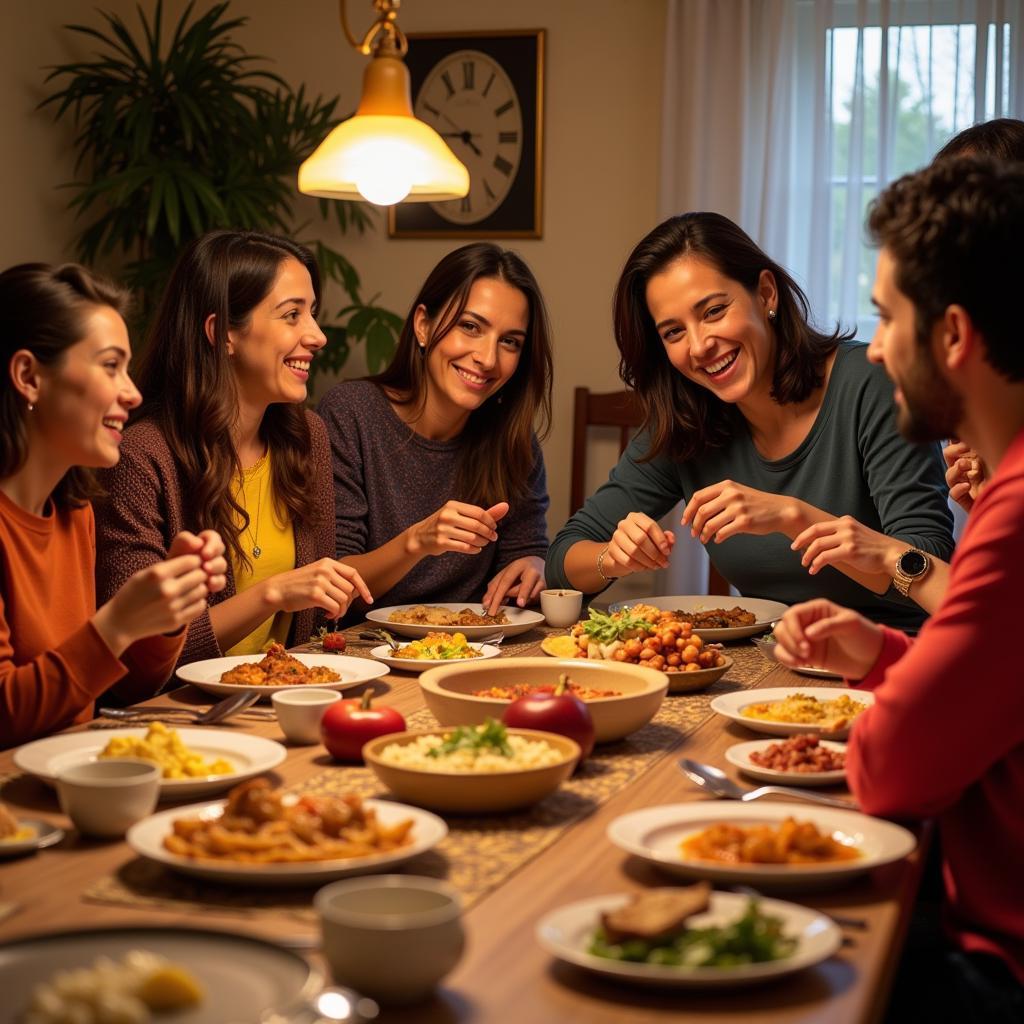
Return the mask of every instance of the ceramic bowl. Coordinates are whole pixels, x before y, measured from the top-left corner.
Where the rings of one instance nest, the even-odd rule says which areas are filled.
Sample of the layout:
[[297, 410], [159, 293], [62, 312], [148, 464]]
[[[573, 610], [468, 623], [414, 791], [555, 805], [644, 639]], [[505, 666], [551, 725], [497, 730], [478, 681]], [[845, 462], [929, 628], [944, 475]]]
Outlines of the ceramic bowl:
[[555, 791], [574, 769], [581, 753], [579, 745], [569, 738], [552, 733], [525, 729], [508, 729], [508, 735], [547, 743], [559, 752], [557, 763], [540, 767], [494, 772], [441, 771], [386, 762], [380, 757], [384, 748], [392, 744], [406, 745], [415, 742], [419, 737], [444, 734], [447, 730], [438, 728], [394, 733], [371, 740], [363, 748], [363, 758], [384, 785], [401, 801], [436, 810], [458, 813], [494, 813], [532, 805]]
[[283, 690], [273, 694], [272, 701], [279, 725], [286, 739], [295, 744], [308, 745], [319, 743], [321, 739], [320, 731], [321, 721], [327, 708], [341, 699], [342, 695], [336, 691], [311, 687], [306, 689]]
[[484, 663], [454, 665], [431, 669], [421, 674], [419, 682], [426, 705], [442, 725], [481, 724], [488, 717], [498, 718], [511, 701], [505, 699], [473, 696], [473, 691], [519, 684], [536, 686], [557, 684], [561, 674], [567, 674], [578, 685], [594, 689], [619, 691], [623, 696], [604, 698], [586, 702], [594, 722], [597, 744], [619, 740], [645, 725], [654, 717], [670, 685], [668, 676], [664, 672], [625, 663], [537, 657], [533, 658], [503, 658]]
[[154, 811], [160, 794], [161, 770], [155, 762], [128, 758], [113, 758], [71, 765], [57, 774], [56, 783], [61, 809], [68, 815], [80, 833], [105, 838], [122, 837], [129, 827]]
[[691, 672], [674, 672], [668, 674], [668, 693], [673, 694], [695, 692], [708, 686], [726, 674], [733, 665], [734, 659], [724, 655], [725, 661], [723, 665]]

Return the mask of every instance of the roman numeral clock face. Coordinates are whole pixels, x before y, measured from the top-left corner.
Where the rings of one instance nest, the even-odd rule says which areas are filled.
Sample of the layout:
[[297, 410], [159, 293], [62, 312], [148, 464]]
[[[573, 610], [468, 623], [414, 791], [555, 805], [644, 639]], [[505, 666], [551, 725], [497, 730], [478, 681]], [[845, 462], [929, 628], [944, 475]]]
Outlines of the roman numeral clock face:
[[523, 147], [523, 118], [520, 100], [512, 83], [501, 66], [482, 51], [467, 49], [451, 53], [431, 69], [418, 93], [415, 104], [415, 115], [437, 130], [470, 173], [470, 192], [461, 200], [429, 204], [438, 215], [453, 224], [470, 225], [485, 219], [503, 203], [518, 173]]

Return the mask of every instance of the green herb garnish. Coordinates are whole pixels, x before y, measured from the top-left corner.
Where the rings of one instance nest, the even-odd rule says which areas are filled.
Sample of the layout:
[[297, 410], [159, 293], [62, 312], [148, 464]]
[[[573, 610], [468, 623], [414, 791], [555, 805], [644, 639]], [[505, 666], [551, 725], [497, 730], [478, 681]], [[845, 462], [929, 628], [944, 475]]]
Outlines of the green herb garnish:
[[427, 751], [427, 756], [439, 758], [463, 749], [479, 752], [489, 749], [509, 758], [515, 756], [508, 742], [507, 729], [501, 721], [488, 717], [483, 725], [477, 727], [469, 726], [460, 726], [447, 735], [443, 743]]
[[610, 643], [623, 638], [623, 634], [630, 631], [651, 631], [654, 627], [649, 621], [627, 609], [611, 614], [602, 613], [591, 608], [588, 621], [583, 623], [583, 629], [587, 636], [601, 643]]

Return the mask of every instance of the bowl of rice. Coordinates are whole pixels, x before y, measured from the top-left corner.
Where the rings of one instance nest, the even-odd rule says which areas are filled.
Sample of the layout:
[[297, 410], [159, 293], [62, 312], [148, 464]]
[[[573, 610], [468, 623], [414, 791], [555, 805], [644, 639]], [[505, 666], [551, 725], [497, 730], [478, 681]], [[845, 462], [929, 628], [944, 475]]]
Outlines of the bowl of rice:
[[[508, 729], [493, 720], [485, 725], [409, 731], [384, 735], [364, 745], [363, 755], [365, 762], [398, 800], [427, 808], [457, 813], [492, 813], [530, 806], [552, 793], [571, 774], [581, 754], [580, 746], [569, 738], [552, 733], [525, 729]], [[495, 735], [501, 746], [478, 742], [481, 735]]]

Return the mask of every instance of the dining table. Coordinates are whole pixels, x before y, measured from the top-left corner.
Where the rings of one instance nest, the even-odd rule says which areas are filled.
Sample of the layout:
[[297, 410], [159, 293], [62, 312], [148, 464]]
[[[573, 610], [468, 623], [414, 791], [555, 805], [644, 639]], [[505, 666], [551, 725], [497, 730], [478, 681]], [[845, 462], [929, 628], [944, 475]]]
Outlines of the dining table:
[[[462, 893], [467, 944], [462, 959], [428, 1002], [405, 1008], [383, 1008], [379, 1020], [399, 1024], [454, 1024], [458, 1022], [522, 1022], [528, 1024], [646, 1024], [650, 1022], [744, 1024], [855, 1024], [881, 1020], [919, 887], [929, 834], [927, 825], [913, 825], [919, 846], [909, 857], [876, 869], [838, 888], [790, 893], [780, 896], [830, 915], [841, 925], [843, 943], [836, 954], [816, 966], [755, 986], [708, 990], [650, 988], [614, 981], [553, 959], [535, 938], [539, 919], [560, 906], [591, 897], [677, 884], [679, 880], [620, 850], [605, 836], [610, 823], [625, 813], [652, 806], [712, 799], [687, 780], [677, 766], [680, 756], [715, 765], [744, 786], [751, 785], [723, 757], [728, 746], [758, 736], [710, 710], [712, 697], [742, 689], [843, 684], [800, 676], [764, 656], [746, 639], [725, 645], [734, 662], [726, 674], [702, 692], [668, 695], [652, 722], [625, 740], [600, 746], [568, 782], [534, 808], [506, 815], [445, 816], [451, 833], [439, 847], [393, 870], [445, 878]], [[137, 855], [124, 840], [95, 840], [78, 835], [60, 810], [54, 791], [16, 767], [13, 750], [0, 752], [0, 797], [17, 816], [47, 820], [68, 830], [63, 842], [32, 855], [0, 862], [0, 944], [34, 934], [90, 927], [143, 925], [198, 926], [259, 937], [300, 949], [325, 974], [311, 889], [234, 888], [181, 877]], [[321, 744], [287, 746], [287, 757], [271, 776], [289, 790], [388, 797], [368, 768], [334, 761]], [[377, 701], [401, 711], [412, 729], [432, 724], [415, 673], [393, 672], [370, 683]], [[237, 716], [218, 727], [283, 741], [277, 721], [267, 711]], [[542, 625], [503, 642], [501, 658], [538, 656], [545, 636], [558, 631]], [[204, 708], [215, 698], [188, 685], [142, 704]], [[346, 656], [369, 657], [374, 642], [359, 639], [363, 626], [348, 628]], [[79, 729], [122, 725], [97, 720]], [[828, 793], [850, 796], [841, 785]], [[812, 805], [793, 802], [794, 813]]]

